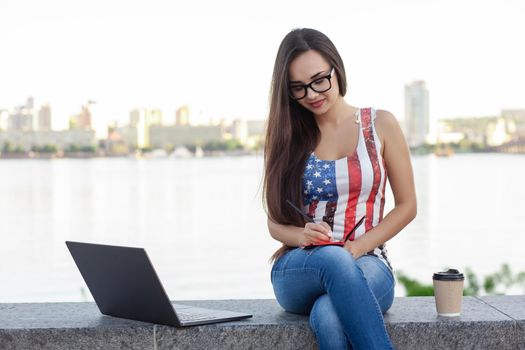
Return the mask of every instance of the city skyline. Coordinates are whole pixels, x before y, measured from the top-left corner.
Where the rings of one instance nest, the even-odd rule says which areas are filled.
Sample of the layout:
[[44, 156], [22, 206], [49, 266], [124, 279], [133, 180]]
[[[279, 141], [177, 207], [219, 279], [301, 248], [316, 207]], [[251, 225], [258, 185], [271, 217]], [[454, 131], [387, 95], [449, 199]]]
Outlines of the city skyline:
[[[28, 131], [66, 130], [78, 128], [78, 124], [83, 128], [94, 129], [92, 120], [99, 116], [98, 111], [93, 118], [93, 109], [97, 101], [87, 100], [83, 103], [78, 105], [76, 110], [69, 113], [68, 123], [61, 128], [52, 127], [53, 113], [54, 108], [47, 101], [36, 105], [34, 96], [28, 96], [24, 103], [7, 107], [0, 106], [0, 131], [12, 130]], [[217, 118], [212, 115], [207, 120], [200, 117], [201, 110], [195, 111], [192, 105], [184, 104], [176, 107], [173, 114], [166, 114], [162, 109], [148, 106], [129, 108], [126, 118], [104, 120], [103, 126], [105, 131], [109, 128], [117, 126], [136, 126], [138, 117], [133, 114], [147, 111], [157, 115], [155, 124], [168, 126], [173, 125], [211, 125], [224, 123], [231, 124], [237, 120], [260, 121], [265, 121], [265, 118], [255, 119], [247, 119], [242, 117], [234, 118]], [[424, 101], [426, 111], [423, 118], [425, 123], [419, 135], [435, 136], [436, 126], [435, 124], [441, 120], [450, 120], [468, 118], [474, 118], [493, 117], [510, 110], [522, 112], [525, 108], [511, 108], [501, 107], [498, 113], [490, 115], [465, 115], [449, 118], [440, 118], [429, 122], [428, 117], [429, 93], [424, 80], [415, 80], [404, 85], [405, 93], [404, 100], [405, 118], [398, 120], [403, 128], [408, 132], [411, 127], [412, 104], [423, 103], [417, 92], [415, 96], [411, 95], [422, 87], [425, 92]], [[32, 121], [26, 121], [31, 127], [26, 130], [20, 127], [9, 126], [10, 122], [9, 118], [20, 114], [23, 109], [25, 118], [26, 110], [31, 112]], [[88, 110], [92, 113], [85, 115]]]
[[[117, 156], [130, 155], [139, 156], [152, 150], [155, 157], [186, 154], [190, 156], [193, 148], [196, 155], [203, 155], [204, 151], [216, 155], [228, 150], [236, 154], [257, 151], [263, 143], [265, 120], [248, 121], [240, 118], [232, 121], [222, 119], [218, 122], [210, 119], [206, 124], [194, 120], [190, 105], [185, 105], [178, 108], [171, 122], [164, 118], [162, 110], [148, 108], [132, 109], [129, 114], [129, 120], [125, 123], [114, 122], [104, 126], [102, 133], [93, 127], [93, 121], [102, 119], [96, 111], [96, 101], [89, 100], [81, 106], [80, 113], [70, 116], [68, 130], [54, 130], [50, 128], [52, 117], [50, 104], [44, 104], [38, 109], [35, 105], [33, 97], [28, 97], [27, 102], [10, 110], [0, 110], [0, 141], [2, 158], [39, 157], [49, 158], [67, 156]], [[441, 156], [452, 154], [454, 148], [461, 152], [470, 151], [478, 152], [483, 151], [518, 153], [525, 153], [525, 109], [503, 109], [498, 116], [471, 118], [441, 119], [431, 128], [428, 112], [429, 92], [424, 81], [419, 80], [405, 85], [405, 105], [406, 117], [404, 123], [400, 122], [409, 145], [414, 152], [427, 152], [432, 151]]]
[[47, 102], [51, 105], [53, 129], [66, 129], [70, 117], [89, 99], [96, 101], [98, 112], [105, 116], [104, 125], [116, 120], [126, 123], [130, 110], [140, 107], [160, 108], [171, 121], [180, 105], [191, 105], [207, 121], [210, 117], [233, 119], [241, 117], [249, 120], [265, 118], [272, 67], [280, 40], [293, 27], [314, 27], [326, 33], [338, 48], [345, 63], [349, 85], [347, 101], [360, 107], [371, 106], [392, 111], [400, 121], [404, 119], [404, 85], [415, 80], [425, 80], [431, 94], [430, 119], [477, 115], [496, 115], [503, 109], [525, 108], [522, 84], [525, 79], [525, 51], [519, 43], [525, 26], [521, 20], [525, 12], [525, 4], [518, 1], [395, 1], [371, 1], [367, 3], [328, 1], [322, 10], [312, 10], [315, 3], [307, 1], [273, 2], [249, 5], [234, 1], [175, 4], [159, 1], [147, 2], [85, 2], [70, 4], [64, 1], [39, 2], [33, 1], [17, 2], [8, 0], [0, 3], [4, 19], [0, 24], [0, 46], [12, 53], [3, 56], [0, 68], [0, 108], [10, 108], [23, 103], [27, 96], [35, 96], [37, 106]]

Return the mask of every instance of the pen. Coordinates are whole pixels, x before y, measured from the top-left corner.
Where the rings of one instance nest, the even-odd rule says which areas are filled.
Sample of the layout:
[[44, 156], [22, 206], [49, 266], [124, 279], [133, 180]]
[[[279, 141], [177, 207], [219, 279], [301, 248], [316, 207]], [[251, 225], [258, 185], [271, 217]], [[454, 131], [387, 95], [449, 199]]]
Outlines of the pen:
[[365, 218], [366, 218], [366, 215], [362, 217], [353, 228], [346, 236], [343, 241], [345, 243], [353, 232], [363, 223]]
[[[306, 221], [313, 223], [315, 223], [315, 222], [310, 216], [306, 215], [303, 211], [293, 204], [290, 200], [286, 200], [287, 203], [296, 211], [302, 216], [304, 217]], [[344, 238], [342, 242], [342, 243], [346, 243], [350, 236], [364, 221], [366, 217], [366, 215], [362, 217], [352, 229]]]
[[315, 222], [311, 217], [307, 215], [300, 209], [294, 205], [291, 201], [287, 199], [286, 201], [291, 207], [305, 218], [305, 220], [311, 223], [315, 223]]

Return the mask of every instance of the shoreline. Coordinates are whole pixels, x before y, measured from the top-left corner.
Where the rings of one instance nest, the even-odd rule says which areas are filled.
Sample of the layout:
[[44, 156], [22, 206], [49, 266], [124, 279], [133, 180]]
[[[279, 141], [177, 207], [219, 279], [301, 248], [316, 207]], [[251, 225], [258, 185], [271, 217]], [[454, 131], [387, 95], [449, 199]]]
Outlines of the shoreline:
[[205, 158], [228, 157], [253, 156], [262, 154], [262, 152], [250, 151], [211, 151], [209, 152], [204, 152], [204, 154], [200, 156], [191, 155], [186, 157], [166, 156], [160, 156], [156, 155], [152, 152], [141, 153], [119, 154], [92, 153], [80, 152], [58, 154], [29, 152], [19, 153], [4, 153], [0, 152], [0, 160], [18, 160], [22, 159], [35, 160], [71, 159], [83, 159], [106, 158], [117, 158], [140, 159], [192, 159]]

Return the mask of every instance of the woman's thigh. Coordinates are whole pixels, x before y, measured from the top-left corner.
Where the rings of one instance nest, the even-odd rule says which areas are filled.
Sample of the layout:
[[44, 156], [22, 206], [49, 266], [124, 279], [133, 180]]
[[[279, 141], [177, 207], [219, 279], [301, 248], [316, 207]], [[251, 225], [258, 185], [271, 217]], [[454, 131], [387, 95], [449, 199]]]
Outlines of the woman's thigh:
[[359, 258], [355, 261], [362, 271], [372, 292], [377, 300], [382, 312], [385, 313], [391, 306], [393, 302], [395, 281], [394, 277], [390, 269], [377, 257], [368, 255], [365, 255]]
[[389, 268], [377, 257], [365, 255], [356, 260], [346, 258], [346, 254], [351, 257], [350, 253], [339, 247], [332, 247], [328, 246], [309, 249], [296, 248], [288, 251], [275, 262], [272, 268], [271, 277], [275, 295], [278, 302], [287, 311], [304, 314], [308, 314], [317, 298], [326, 292], [323, 285], [320, 266], [329, 260], [335, 260], [340, 267], [344, 268], [343, 260], [347, 263], [354, 262], [361, 270], [383, 313], [389, 309], [393, 301], [394, 291], [394, 278]]
[[276, 298], [280, 305], [287, 311], [302, 314], [308, 314], [317, 298], [324, 293], [324, 291], [320, 277], [319, 270], [311, 267], [305, 266], [307, 261], [310, 256], [317, 248], [309, 250], [296, 248], [288, 251], [275, 262], [272, 268], [271, 279]]

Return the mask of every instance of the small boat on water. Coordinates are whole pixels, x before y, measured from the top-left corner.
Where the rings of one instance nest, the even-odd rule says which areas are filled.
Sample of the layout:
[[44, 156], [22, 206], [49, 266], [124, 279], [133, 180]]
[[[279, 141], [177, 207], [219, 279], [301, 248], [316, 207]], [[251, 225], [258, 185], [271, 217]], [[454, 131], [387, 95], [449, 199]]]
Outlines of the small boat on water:
[[449, 157], [453, 155], [454, 154], [454, 150], [448, 144], [444, 144], [442, 143], [440, 144], [436, 144], [436, 148], [435, 149], [434, 154], [439, 157]]
[[195, 150], [195, 152], [194, 156], [197, 158], [202, 158], [204, 156], [204, 152], [202, 148], [199, 146], [197, 146]]
[[182, 146], [178, 147], [169, 155], [169, 158], [175, 159], [184, 158], [190, 158], [193, 156], [191, 152], [186, 147]]

